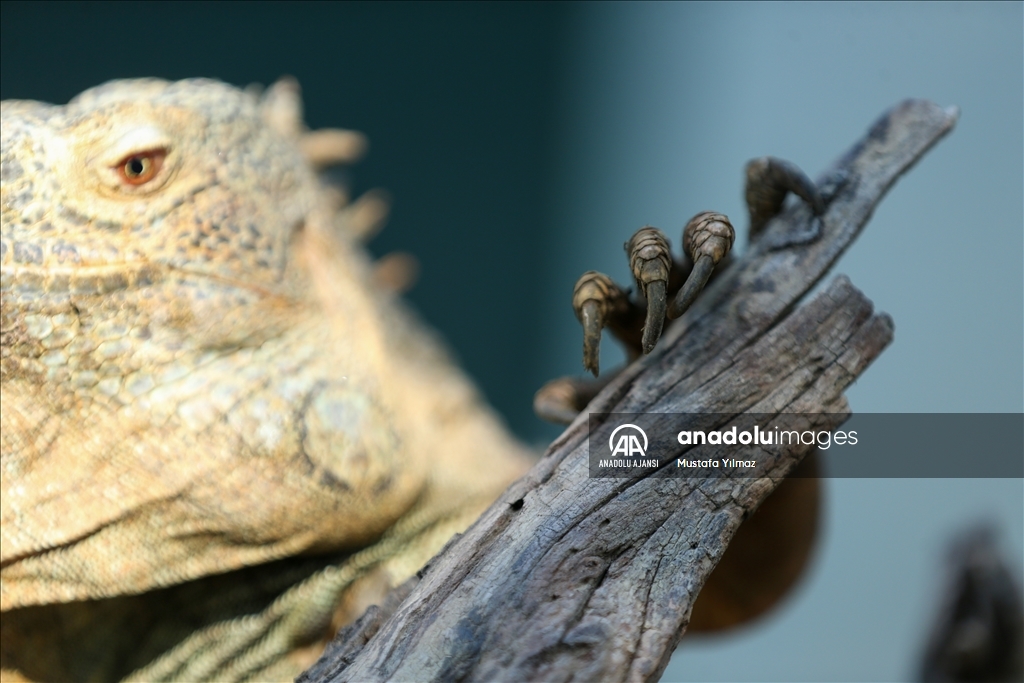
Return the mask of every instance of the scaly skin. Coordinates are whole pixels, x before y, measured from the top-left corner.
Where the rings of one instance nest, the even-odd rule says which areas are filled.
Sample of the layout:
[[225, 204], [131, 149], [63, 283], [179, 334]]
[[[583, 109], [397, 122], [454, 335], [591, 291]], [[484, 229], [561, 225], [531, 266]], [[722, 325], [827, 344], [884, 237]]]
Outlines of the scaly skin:
[[[17, 101], [2, 103], [2, 445], [0, 609], [4, 611], [2, 647], [4, 677], [122, 677], [150, 661], [137, 653], [89, 669], [82, 656], [44, 664], [47, 649], [89, 646], [82, 623], [130, 595], [145, 596], [161, 589], [296, 556], [346, 553], [377, 544], [382, 550], [368, 566], [385, 587], [404, 580], [529, 466], [526, 451], [512, 440], [426, 331], [420, 328], [388, 293], [374, 286], [371, 267], [343, 224], [348, 213], [336, 209], [300, 150], [301, 123], [280, 114], [280, 98], [260, 97], [211, 81], [116, 81], [85, 92], [64, 107]], [[153, 644], [161, 615], [152, 615], [145, 630], [113, 633], [99, 646], [111, 652], [131, 650], [131, 638]], [[140, 185], [122, 173], [133, 156], [160, 167]], [[385, 545], [380, 538], [413, 517], [409, 540]], [[154, 603], [129, 603], [121, 612], [162, 609]], [[190, 601], [207, 597], [196, 587]], [[247, 568], [238, 581], [257, 577]]]

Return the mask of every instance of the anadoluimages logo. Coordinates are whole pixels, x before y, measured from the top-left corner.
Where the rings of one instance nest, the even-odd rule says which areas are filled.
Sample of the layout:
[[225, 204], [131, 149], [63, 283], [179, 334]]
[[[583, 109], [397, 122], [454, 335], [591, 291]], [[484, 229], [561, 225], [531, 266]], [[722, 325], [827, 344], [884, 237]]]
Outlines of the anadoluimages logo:
[[[648, 446], [648, 439], [644, 430], [633, 424], [623, 424], [616, 428], [609, 438], [609, 448], [612, 456], [637, 457], [644, 457]], [[638, 436], [642, 437], [643, 445], [641, 446]], [[624, 432], [621, 430], [633, 430]]]

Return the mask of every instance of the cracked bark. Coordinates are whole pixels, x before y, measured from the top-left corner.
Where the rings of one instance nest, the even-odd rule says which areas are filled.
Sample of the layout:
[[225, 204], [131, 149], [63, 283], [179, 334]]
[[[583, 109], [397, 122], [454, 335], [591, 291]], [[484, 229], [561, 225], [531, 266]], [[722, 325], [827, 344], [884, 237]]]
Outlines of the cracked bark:
[[[298, 680], [306, 682], [400, 680], [657, 680], [687, 626], [693, 602], [739, 525], [801, 459], [808, 447], [787, 450], [760, 478], [681, 479], [668, 477], [669, 460], [648, 477], [631, 480], [589, 478], [586, 412], [559, 436], [529, 474], [511, 486], [466, 533], [452, 540], [421, 573], [380, 608], [374, 608], [336, 638], [322, 659]], [[841, 171], [847, 178], [827, 209], [818, 240], [792, 239], [807, 234], [812, 218], [806, 206], [794, 203], [768, 225], [761, 239], [707, 290], [650, 355], [625, 370], [598, 395], [587, 412], [758, 413], [807, 413], [807, 429], [835, 429], [849, 414], [843, 391], [891, 341], [893, 326], [888, 315], [873, 313], [871, 302], [842, 275], [802, 307], [797, 304], [856, 237], [893, 182], [954, 126], [957, 112], [925, 101], [907, 100], [886, 113], [822, 179]]]

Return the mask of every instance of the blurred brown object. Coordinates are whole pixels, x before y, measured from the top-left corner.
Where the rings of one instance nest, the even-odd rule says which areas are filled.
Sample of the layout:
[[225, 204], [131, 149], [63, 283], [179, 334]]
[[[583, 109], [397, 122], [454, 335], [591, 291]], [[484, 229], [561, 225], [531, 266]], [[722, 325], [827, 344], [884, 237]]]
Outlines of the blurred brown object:
[[696, 600], [687, 630], [689, 634], [714, 632], [741, 625], [766, 613], [786, 596], [804, 572], [815, 546], [821, 505], [821, 484], [818, 478], [820, 453], [816, 450], [808, 454], [759, 507], [739, 528]]
[[935, 621], [923, 659], [919, 679], [925, 682], [1003, 682], [1024, 680], [1024, 607], [1020, 588], [1003, 558], [996, 542], [996, 531], [991, 525], [981, 524], [961, 533], [951, 544], [948, 559], [948, 576], [939, 613]]

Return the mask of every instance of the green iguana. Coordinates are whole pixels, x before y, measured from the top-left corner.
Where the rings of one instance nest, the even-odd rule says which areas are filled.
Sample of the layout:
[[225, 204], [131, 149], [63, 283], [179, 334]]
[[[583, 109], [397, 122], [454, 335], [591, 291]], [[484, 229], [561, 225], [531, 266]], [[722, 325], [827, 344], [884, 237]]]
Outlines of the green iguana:
[[[286, 80], [259, 94], [207, 80], [112, 82], [81, 94], [65, 106], [12, 100], [2, 104], [2, 539], [0, 661], [4, 680], [289, 680], [312, 662], [333, 633], [412, 574], [531, 465], [531, 452], [512, 438], [431, 334], [384, 284], [394, 278], [394, 263], [374, 267], [358, 243], [381, 214], [374, 196], [352, 202], [318, 176], [318, 167], [354, 160], [363, 144], [355, 132], [305, 130], [297, 86]], [[806, 560], [815, 529], [817, 489], [813, 479], [784, 484], [743, 529], [695, 609], [690, 630], [725, 627], [761, 612], [789, 588]], [[652, 232], [634, 238], [631, 257], [642, 293], [655, 304], [634, 303], [608, 280], [577, 289], [576, 308], [586, 331], [586, 363], [596, 372], [596, 342], [606, 325], [639, 354], [657, 341], [665, 315], [678, 316], [731, 246], [727, 219], [703, 217], [715, 263], [702, 261], [697, 236], [688, 238], [695, 258], [676, 264]], [[788, 188], [815, 204], [800, 172], [762, 160], [749, 187], [775, 189], [750, 206], [779, 204]], [[540, 392], [536, 405], [548, 417], [563, 418], [581, 409], [597, 387], [563, 379]], [[692, 270], [697, 281], [673, 305], [666, 302]], [[753, 566], [764, 575], [758, 589], [739, 590]]]

